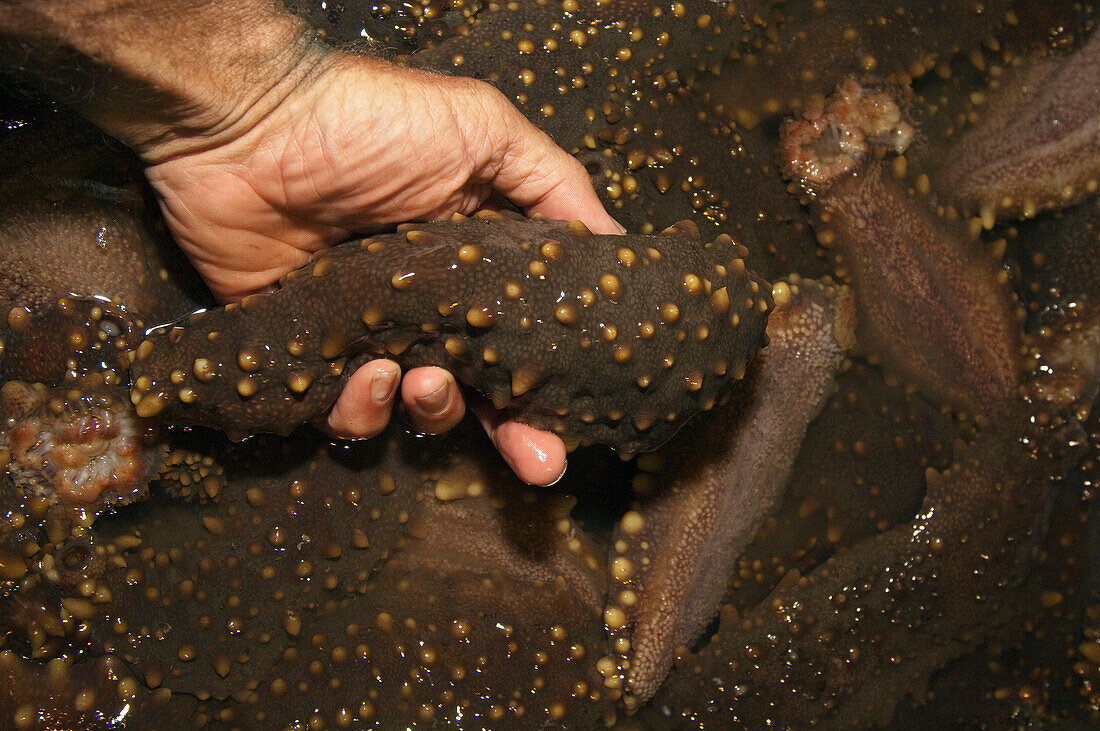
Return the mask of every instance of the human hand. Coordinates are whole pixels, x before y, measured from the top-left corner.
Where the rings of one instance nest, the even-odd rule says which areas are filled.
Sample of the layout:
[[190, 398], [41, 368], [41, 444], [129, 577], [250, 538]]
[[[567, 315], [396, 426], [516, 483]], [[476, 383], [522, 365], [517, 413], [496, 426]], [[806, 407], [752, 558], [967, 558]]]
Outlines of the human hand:
[[[139, 151], [151, 164], [146, 173], [158, 195], [170, 230], [219, 300], [226, 302], [272, 287], [285, 273], [306, 263], [313, 252], [342, 239], [402, 221], [445, 219], [455, 212], [473, 213], [494, 190], [531, 213], [583, 221], [596, 233], [617, 233], [623, 230], [602, 208], [581, 165], [535, 128], [495, 89], [480, 82], [395, 67], [377, 60], [335, 54], [328, 57], [263, 117], [245, 129], [217, 135], [215, 145], [204, 144], [202, 135], [164, 147], [152, 144]], [[407, 416], [414, 427], [430, 434], [448, 430], [463, 418], [465, 405], [452, 375], [439, 368], [417, 368], [402, 376], [395, 362], [378, 359], [355, 371], [328, 417], [328, 427], [336, 436], [371, 437], [386, 427], [399, 385]], [[508, 421], [486, 406], [477, 413], [497, 448], [520, 478], [532, 484], [550, 484], [565, 470], [565, 449], [559, 437]]]

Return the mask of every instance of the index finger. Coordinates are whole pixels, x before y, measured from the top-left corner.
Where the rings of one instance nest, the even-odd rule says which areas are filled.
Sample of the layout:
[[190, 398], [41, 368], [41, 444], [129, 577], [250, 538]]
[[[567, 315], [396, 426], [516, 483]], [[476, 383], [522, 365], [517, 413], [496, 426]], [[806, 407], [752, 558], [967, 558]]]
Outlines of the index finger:
[[[607, 213], [592, 187], [589, 179], [580, 162], [562, 152], [570, 162], [562, 164], [568, 167], [577, 167], [576, 171], [563, 170], [564, 176], [552, 185], [535, 203], [525, 206], [525, 210], [529, 215], [538, 213], [553, 219], [572, 220], [581, 220], [593, 233], [604, 234], [623, 234], [627, 230]], [[578, 171], [583, 180], [575, 179]]]
[[607, 234], [625, 234], [625, 229], [606, 212], [595, 191], [583, 165], [555, 144], [552, 139], [529, 122], [502, 97], [508, 119], [499, 127], [509, 131], [509, 137], [504, 143], [496, 174], [490, 182], [493, 188], [530, 214], [541, 214], [553, 219], [580, 220], [594, 233]]

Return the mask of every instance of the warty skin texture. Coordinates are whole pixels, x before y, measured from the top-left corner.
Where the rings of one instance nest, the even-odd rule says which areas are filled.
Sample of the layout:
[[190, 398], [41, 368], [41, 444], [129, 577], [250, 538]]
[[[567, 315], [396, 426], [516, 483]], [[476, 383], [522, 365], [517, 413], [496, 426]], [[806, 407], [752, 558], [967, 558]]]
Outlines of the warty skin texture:
[[669, 465], [647, 476], [660, 487], [634, 504], [617, 525], [609, 568], [614, 583], [604, 618], [614, 645], [619, 638], [629, 639], [629, 650], [619, 658], [628, 708], [642, 704], [656, 692], [672, 664], [677, 646], [692, 646], [716, 613], [739, 556], [785, 488], [808, 425], [816, 417], [834, 387], [834, 378], [852, 342], [854, 326], [852, 295], [845, 289], [805, 279], [776, 284], [777, 306], [769, 321], [769, 346], [752, 365], [748, 377], [730, 405], [655, 456], [652, 461]]
[[841, 256], [852, 282], [855, 296], [866, 301], [858, 335], [861, 348], [881, 358], [885, 366], [936, 400], [971, 413], [992, 415], [1004, 412], [1014, 403], [1020, 376], [1017, 325], [1013, 306], [998, 272], [997, 262], [969, 242], [966, 225], [938, 218], [918, 195], [914, 197], [873, 163], [828, 188], [817, 200], [822, 221], [817, 230]]
[[189, 316], [186, 322], [154, 334], [137, 347], [131, 373], [137, 414], [173, 423], [212, 426], [237, 436], [260, 432], [284, 433], [330, 408], [347, 375], [368, 358], [390, 356], [404, 368], [426, 365], [446, 366], [463, 383], [484, 393], [511, 417], [562, 436], [568, 446], [605, 442], [627, 457], [665, 442], [684, 420], [726, 398], [761, 341], [771, 301], [766, 282], [747, 271], [743, 251], [727, 235], [705, 244], [691, 222], [653, 236], [594, 236], [582, 224], [521, 219], [486, 213], [471, 219], [404, 227], [402, 232], [344, 244], [320, 253], [308, 267], [292, 273], [275, 294], [250, 296], [238, 304]]
[[[991, 726], [1009, 726], [1026, 721], [1051, 724], [1068, 719], [1095, 723], [1096, 698], [1089, 685], [1096, 678], [1094, 640], [1100, 612], [1088, 611], [1088, 594], [1096, 584], [1087, 568], [1097, 551], [1089, 548], [1090, 520], [1095, 524], [1095, 508], [1088, 509], [1089, 481], [1096, 478], [1086, 465], [1077, 479], [1085, 509], [1074, 512], [1070, 529], [1059, 528], [1044, 544], [1045, 562], [1059, 564], [1046, 572], [1055, 576], [1018, 585], [1032, 560], [1032, 547], [1040, 540], [1042, 515], [1033, 498], [1047, 486], [1046, 479], [1069, 472], [1077, 465], [1073, 444], [1096, 450], [1095, 419], [1082, 416], [1092, 406], [1086, 395], [1094, 384], [1054, 392], [1068, 395], [1067, 400], [1030, 406], [1038, 423], [1061, 421], [1055, 432], [1029, 442], [1034, 450], [1015, 451], [1025, 430], [1014, 421], [981, 432], [971, 423], [959, 421], [954, 411], [903, 378], [887, 375], [876, 365], [853, 355], [850, 369], [836, 377], [840, 390], [826, 404], [821, 416], [809, 428], [792, 473], [793, 505], [783, 501], [778, 511], [764, 520], [755, 539], [740, 556], [713, 635], [705, 634], [698, 647], [685, 651], [655, 699], [638, 710], [637, 722], [653, 728], [756, 726], [771, 718], [778, 725], [850, 725], [875, 721], [896, 725], [928, 719], [945, 719], [943, 724], [972, 724], [987, 717]], [[603, 464], [588, 453], [575, 453], [562, 490], [583, 498], [574, 515], [584, 517], [583, 522], [563, 522], [560, 507], [535, 505], [534, 515], [498, 499], [488, 502], [488, 515], [497, 509], [541, 528], [532, 532], [517, 530], [509, 520], [486, 520], [478, 490], [495, 486], [507, 489], [512, 483], [488, 473], [481, 475], [458, 464], [450, 477], [441, 477], [448, 467], [429, 468], [410, 478], [410, 485], [433, 486], [432, 492], [453, 497], [457, 511], [412, 510], [408, 524], [400, 523], [400, 511], [377, 533], [378, 543], [394, 546], [365, 585], [356, 584], [355, 573], [335, 572], [341, 582], [369, 588], [356, 600], [341, 599], [305, 622], [296, 639], [282, 640], [286, 628], [278, 623], [266, 629], [296, 650], [296, 656], [279, 660], [256, 690], [240, 687], [229, 700], [210, 696], [193, 717], [195, 698], [184, 693], [170, 696], [182, 702], [187, 722], [206, 722], [212, 727], [246, 727], [258, 724], [256, 712], [268, 712], [263, 721], [279, 726], [291, 721], [333, 726], [363, 711], [373, 721], [395, 725], [442, 725], [539, 727], [547, 724], [589, 728], [612, 714], [623, 715], [617, 689], [604, 687], [592, 660], [623, 649], [600, 644], [604, 625], [599, 604], [576, 611], [578, 599], [599, 585], [600, 566], [590, 574], [577, 569], [587, 564], [586, 550], [573, 553], [580, 561], [549, 561], [549, 570], [565, 577], [589, 576], [589, 581], [540, 582], [538, 571], [531, 571], [531, 552], [560, 557], [550, 531], [565, 528], [564, 542], [583, 549], [586, 536], [597, 539], [600, 554], [611, 554], [609, 527], [593, 517], [593, 513], [610, 522], [620, 517], [629, 498], [614, 495], [628, 468], [611, 459], [611, 466], [585, 470], [584, 466]], [[89, 635], [74, 622], [71, 642], [66, 646], [45, 630], [64, 626], [55, 607], [25, 584], [20, 591], [21, 608], [3, 612], [4, 620], [22, 623], [5, 641], [17, 649], [11, 696], [45, 712], [45, 718], [57, 713], [93, 726], [96, 712], [117, 715], [115, 695], [97, 692], [91, 707], [81, 690], [111, 688], [86, 675], [93, 659], [82, 660], [67, 672], [47, 677], [25, 658], [56, 656], [76, 642], [93, 654], [104, 646], [104, 636], [117, 645], [141, 636], [141, 630], [110, 623], [102, 634]], [[347, 662], [352, 655], [347, 614], [375, 615], [383, 611], [394, 620], [387, 633], [359, 622], [353, 633], [358, 640], [373, 636], [372, 651], [385, 657], [367, 662], [384, 669], [378, 697], [399, 702], [359, 707], [332, 689], [347, 668], [359, 668], [361, 661]], [[922, 44], [919, 38], [961, 38], [962, 63], [973, 67], [975, 58], [990, 67], [974, 75], [994, 74], [1000, 56], [987, 47], [983, 58], [975, 54], [977, 37], [937, 26], [934, 14], [911, 16], [883, 14], [886, 27], [898, 16], [898, 29], [928, 26], [905, 52], [883, 51], [876, 59], [881, 68], [908, 68], [910, 53], [927, 49], [941, 60], [946, 52]], [[171, 556], [172, 544], [214, 535], [192, 515], [187, 535], [156, 535], [162, 549], [143, 559], [141, 546], [117, 546], [135, 566], [165, 562], [174, 568], [202, 561], [199, 555]], [[182, 598], [168, 608], [158, 608], [138, 592], [142, 589], [179, 591], [172, 582], [143, 584], [140, 578], [124, 606], [105, 604], [99, 609], [139, 619], [144, 616], [170, 616], [172, 612], [196, 614], [197, 603]], [[220, 642], [213, 640], [198, 645], [186, 677], [208, 676], [194, 685], [202, 687], [226, 667], [218, 657]], [[290, 502], [289, 485], [272, 477], [267, 485], [278, 499], [242, 514], [271, 526], [283, 520]], [[449, 674], [454, 666], [475, 667], [468, 661], [452, 662], [455, 657], [489, 656], [510, 658], [499, 674], [484, 675], [472, 685], [469, 672], [457, 686]], [[987, 634], [993, 638], [979, 653], [968, 683], [959, 683], [956, 672], [934, 673], [936, 667], [976, 646]], [[486, 620], [468, 635], [469, 644], [439, 652], [435, 643], [450, 635], [450, 622], [476, 615]], [[274, 458], [289, 442], [254, 440], [243, 447], [258, 450], [244, 461], [253, 469], [276, 468]], [[154, 525], [162, 503], [129, 506], [119, 517], [135, 526]], [[1022, 22], [1005, 25], [995, 36], [1003, 42], [1018, 35], [1022, 26], [1042, 37], [1041, 23], [1016, 3]], [[680, 128], [660, 130], [676, 139], [668, 152], [702, 134], [689, 115], [680, 115]], [[1089, 288], [1087, 277], [1052, 271], [1041, 275], [1044, 292], [1062, 283]], [[210, 558], [216, 562], [237, 558], [241, 552], [231, 540], [209, 538]], [[670, 181], [669, 194], [680, 190], [688, 200], [693, 166], [687, 161]], [[540, 85], [529, 92], [550, 95], [558, 115], [583, 115], [584, 109], [570, 111], [552, 84]], [[1023, 635], [1032, 635], [1058, 657], [1014, 651]], [[496, 632], [495, 622], [511, 629], [516, 646], [535, 649], [534, 655], [513, 654], [508, 641], [481, 631]], [[644, 470], [634, 478], [639, 495], [668, 486]], [[837, 607], [834, 597], [852, 577], [871, 577], [869, 591], [846, 592]], [[1031, 266], [1042, 267], [1041, 258], [1021, 268], [1025, 273], [1018, 281], [1010, 268], [1008, 282], [1022, 292], [1032, 286]], [[787, 240], [776, 239], [777, 257], [806, 267], [804, 252], [786, 250]], [[530, 14], [525, 3], [516, 5], [515, 20], [503, 28], [519, 35]], [[839, 266], [834, 251], [827, 251], [815, 263], [847, 278], [847, 270]], [[546, 646], [534, 638], [561, 636], [555, 621], [570, 640], [543, 657]], [[518, 539], [500, 548], [494, 525], [512, 525]], [[760, 141], [776, 144], [773, 118], [754, 128]], [[1023, 260], [1043, 249], [1022, 232], [1018, 242]], [[327, 456], [345, 465], [370, 447], [359, 446]], [[911, 159], [909, 176], [899, 176], [899, 185], [920, 190], [913, 176], [923, 171]], [[739, 79], [738, 60], [727, 59], [720, 81]], [[645, 159], [646, 175], [657, 179], [665, 164], [655, 154], [652, 163]], [[985, 28], [1006, 20], [992, 4], [993, 15], [973, 18]], [[339, 490], [355, 490], [354, 470], [333, 481]], [[1053, 311], [1073, 303], [1051, 291], [1045, 305]], [[1033, 474], [1029, 467], [1005, 476], [1000, 470], [1032, 459], [1038, 460]], [[169, 632], [162, 651], [169, 659], [179, 650], [177, 638]], [[844, 78], [860, 71], [857, 52], [844, 71], [828, 69]], [[777, 12], [761, 10], [761, 28], [778, 24]], [[418, 463], [408, 455], [395, 459], [395, 474]], [[791, 61], [792, 78], [817, 62], [810, 60]], [[431, 442], [401, 437], [398, 443], [417, 451]], [[155, 690], [139, 685], [140, 693], [163, 697], [170, 677]], [[909, 539], [914, 526], [927, 528], [928, 543]], [[235, 685], [229, 678], [246, 677], [239, 663], [226, 674], [225, 687]], [[369, 693], [372, 677], [354, 672], [353, 680]], [[923, 684], [931, 674], [937, 693], [928, 703]], [[1061, 330], [1051, 327], [1052, 340], [1042, 347], [1058, 350]], [[875, 296], [857, 305], [862, 313], [882, 304]], [[811, 226], [807, 211], [792, 217], [791, 225]], [[1009, 622], [1005, 634], [990, 634], [990, 625], [1002, 620]], [[999, 235], [1013, 240], [1007, 226], [990, 233], [990, 249]], [[311, 706], [310, 698], [324, 686], [324, 707]], [[713, 225], [702, 211], [725, 209], [721, 194], [713, 209], [706, 207], [695, 215]], [[541, 699], [560, 699], [557, 688], [571, 689], [560, 707]], [[945, 143], [925, 129], [930, 147], [943, 150]], [[476, 449], [473, 434], [459, 438], [465, 451]], [[791, 599], [821, 611], [795, 613]], [[279, 577], [278, 583], [289, 589], [297, 580], [297, 574]], [[573, 638], [583, 638], [583, 658], [573, 654]], [[70, 552], [44, 544], [47, 555], [67, 556]], [[823, 625], [842, 628], [848, 635], [814, 630]], [[778, 703], [792, 687], [800, 691], [790, 703]], [[889, 720], [889, 710], [901, 699], [904, 711]], [[202, 516], [226, 519], [214, 504]], [[936, 553], [936, 536], [948, 547], [962, 550]], [[470, 704], [491, 696], [491, 700], [470, 714]], [[653, 200], [665, 200], [657, 189], [643, 191]], [[982, 597], [977, 594], [998, 579], [1004, 581]], [[454, 564], [451, 554], [467, 562], [472, 571]], [[294, 550], [315, 550], [312, 543], [294, 544]], [[658, 229], [683, 216], [668, 220], [652, 219]], [[532, 696], [524, 694], [540, 686], [552, 690]], [[42, 687], [56, 688], [56, 697], [44, 697]], [[933, 516], [924, 521], [922, 505], [933, 508]], [[975, 585], [974, 570], [990, 570]], [[135, 702], [134, 719], [148, 718]], [[890, 291], [890, 297], [901, 297], [907, 291], [902, 287]], [[423, 645], [437, 651], [434, 655], [420, 656]], [[1051, 630], [1062, 620], [1067, 628], [1054, 635]], [[926, 210], [928, 201], [913, 196], [913, 202]], [[931, 3], [905, 3], [905, 7], [928, 8]], [[1088, 369], [1077, 369], [1082, 381], [1089, 381]], [[839, 653], [846, 662], [838, 672], [835, 660]], [[1089, 247], [1081, 246], [1082, 261], [1088, 262]], [[800, 58], [789, 49], [776, 57]], [[20, 706], [3, 706], [14, 718]], [[164, 709], [154, 718], [175, 719]], [[1031, 389], [1033, 378], [1025, 376], [1025, 392]], [[433, 535], [433, 525], [451, 533]], [[935, 576], [931, 584], [918, 582], [929, 579], [928, 566]], [[1058, 434], [1078, 429], [1072, 439]], [[1026, 618], [1017, 622], [1022, 601]], [[463, 708], [462, 722], [451, 714]], [[1045, 456], [1056, 447], [1069, 451]], [[615, 169], [630, 170], [625, 159]], [[226, 510], [241, 503], [227, 499]], [[962, 439], [957, 448], [950, 445], [957, 435]], [[770, 165], [764, 157], [755, 159], [761, 166]], [[729, 681], [718, 688], [712, 678]], [[834, 83], [813, 93], [828, 93]], [[69, 601], [78, 611], [88, 606]], [[371, 611], [355, 612], [355, 603]], [[95, 530], [108, 530], [102, 519]], [[1037, 319], [1026, 328], [1042, 327]], [[832, 12], [834, 5], [826, 4], [823, 12]], [[541, 114], [535, 103], [526, 108]], [[403, 539], [402, 525], [411, 526]], [[950, 260], [932, 257], [933, 264]], [[1080, 583], [1074, 576], [1092, 577]], [[1091, 318], [1070, 316], [1085, 323]], [[840, 23], [846, 31], [854, 23]], [[222, 445], [212, 449], [225, 455]], [[524, 701], [512, 704], [520, 693]], [[878, 646], [889, 650], [876, 655]], [[197, 662], [209, 663], [199, 671]], [[842, 654], [853, 647], [859, 652]]]
[[1032, 218], [1038, 211], [1075, 205], [1095, 195], [1100, 188], [1100, 35], [1094, 31], [1082, 47], [1067, 55], [1051, 53], [1048, 57], [1023, 57], [1016, 60], [999, 82], [985, 93], [989, 97], [977, 112], [978, 120], [963, 131], [941, 159], [941, 168], [932, 174], [940, 197], [966, 213], [980, 215], [983, 225], [990, 229], [997, 218]]

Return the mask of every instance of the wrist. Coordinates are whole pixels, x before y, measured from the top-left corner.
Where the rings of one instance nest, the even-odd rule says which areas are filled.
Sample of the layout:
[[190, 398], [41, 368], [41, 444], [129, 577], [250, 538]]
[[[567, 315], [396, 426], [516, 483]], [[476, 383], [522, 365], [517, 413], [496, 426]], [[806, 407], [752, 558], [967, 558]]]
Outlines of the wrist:
[[188, 82], [163, 103], [155, 98], [149, 110], [139, 114], [108, 104], [85, 108], [86, 117], [127, 144], [150, 166], [175, 158], [221, 147], [255, 129], [290, 97], [320, 74], [326, 65], [328, 52], [319, 44], [306, 43], [299, 47], [281, 50], [263, 65], [252, 68], [249, 73], [211, 83], [199, 80]]
[[0, 46], [17, 50], [1, 66], [71, 106], [109, 133], [131, 146], [150, 164], [220, 144], [251, 128], [280, 104], [300, 84], [305, 83], [322, 62], [325, 53], [308, 24], [285, 10], [277, 0], [201, 0], [185, 3], [169, 0], [17, 0], [0, 5]]
[[[180, 46], [176, 60], [167, 54], [155, 56], [133, 90], [139, 98], [131, 105], [117, 98], [93, 98], [83, 111], [90, 119], [132, 147], [148, 165], [218, 147], [245, 134], [278, 108], [293, 93], [318, 73], [327, 52], [315, 39], [314, 31], [300, 19], [285, 12], [255, 7], [264, 3], [247, 3], [238, 10], [239, 18], [224, 16], [236, 4], [228, 2], [214, 10], [209, 22], [218, 26]], [[134, 49], [122, 62], [128, 69], [141, 62], [143, 49]]]

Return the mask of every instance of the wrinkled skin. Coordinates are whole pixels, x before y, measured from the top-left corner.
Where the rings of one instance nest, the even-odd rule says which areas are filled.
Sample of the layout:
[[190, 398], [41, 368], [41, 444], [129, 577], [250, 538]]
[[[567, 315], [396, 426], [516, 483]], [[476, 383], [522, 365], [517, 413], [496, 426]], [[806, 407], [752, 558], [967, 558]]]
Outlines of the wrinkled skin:
[[[734, 398], [752, 418], [723, 410], [696, 420], [681, 440], [624, 467], [598, 450], [578, 452], [565, 481], [548, 494], [526, 495], [471, 431], [431, 442], [394, 433], [368, 444], [333, 447], [303, 433], [233, 446], [207, 432], [168, 434], [168, 443], [213, 454], [225, 468], [224, 485], [200, 505], [179, 485], [150, 484], [150, 499], [57, 532], [9, 518], [0, 547], [4, 636], [2, 713], [27, 728], [58, 722], [91, 727], [125, 712], [137, 728], [174, 723], [244, 728], [352, 724], [588, 728], [634, 713], [644, 727], [823, 726], [1096, 723], [1100, 702], [1100, 598], [1096, 594], [1099, 545], [1094, 491], [1100, 352], [1096, 199], [1026, 222], [936, 219], [954, 205], [936, 187], [937, 156], [986, 122], [969, 92], [999, 78], [1007, 56], [1015, 69], [1045, 48], [1056, 60], [1086, 45], [1089, 8], [1023, 3], [987, 3], [981, 16], [962, 3], [947, 23], [930, 11], [937, 3], [906, 2], [860, 41], [858, 3], [827, 3], [817, 16], [798, 5], [685, 3], [677, 50], [662, 55], [645, 2], [578, 3], [560, 29], [558, 3], [446, 14], [448, 29], [469, 22], [471, 33], [424, 31], [409, 8], [399, 18], [416, 32], [374, 35], [432, 48], [413, 63], [443, 65], [462, 54], [453, 71], [497, 79], [524, 111], [581, 154], [609, 208], [640, 232], [693, 216], [704, 237], [723, 231], [750, 250], [747, 262], [771, 280], [829, 276], [851, 286], [857, 343], [842, 338], [844, 362], [817, 382], [821, 413], [807, 426], [786, 422], [782, 396], [802, 386], [795, 373], [749, 372]], [[912, 152], [870, 155], [861, 176], [824, 191], [780, 177], [778, 115], [801, 109], [869, 66], [894, 84], [888, 88], [919, 124]], [[702, 609], [685, 619], [648, 614], [675, 544], [689, 567], [726, 589], [717, 618], [699, 590], [685, 590]], [[711, 505], [768, 480], [781, 465], [790, 478], [730, 540], [675, 503]], [[632, 625], [693, 627], [653, 662], [633, 644]], [[865, 230], [885, 231], [906, 268], [896, 280], [882, 274], [859, 242]], [[945, 374], [903, 366], [914, 359], [975, 358], [983, 368], [944, 387]], [[3, 355], [56, 378], [52, 352], [10, 341]], [[721, 423], [732, 433], [777, 429], [795, 446], [767, 450], [717, 432]], [[7, 514], [34, 517], [38, 507], [2, 484]], [[879, 323], [912, 312], [906, 337], [890, 338]], [[595, 19], [587, 46], [565, 46], [575, 25]], [[623, 558], [659, 566], [634, 584]], [[558, 49], [525, 53], [517, 43], [560, 39]], [[589, 78], [580, 93], [558, 91], [574, 74]], [[662, 533], [663, 524], [688, 527], [682, 545]], [[85, 371], [109, 349], [75, 360]], [[40, 661], [80, 654], [73, 666]], [[876, 199], [896, 216], [873, 214]]]

